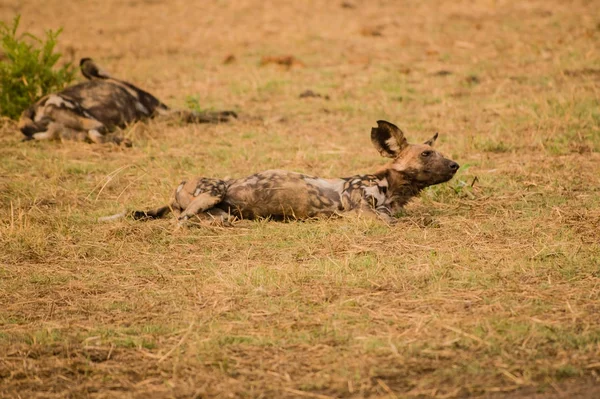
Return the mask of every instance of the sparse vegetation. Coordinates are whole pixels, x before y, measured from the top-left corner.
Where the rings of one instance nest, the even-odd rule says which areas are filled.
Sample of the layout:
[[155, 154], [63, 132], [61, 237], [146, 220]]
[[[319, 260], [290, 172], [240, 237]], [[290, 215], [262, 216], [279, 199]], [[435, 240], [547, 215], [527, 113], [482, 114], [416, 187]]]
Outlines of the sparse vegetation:
[[25, 109], [39, 98], [53, 91], [62, 89], [73, 80], [75, 71], [69, 64], [62, 66], [58, 69], [54, 68], [62, 55], [54, 51], [61, 31], [48, 30], [44, 41], [29, 33], [17, 34], [20, 20], [20, 16], [15, 16], [12, 26], [0, 21], [0, 38], [2, 58], [0, 58], [0, 115], [16, 120]]
[[[185, 105], [187, 95], [200, 110], [232, 105], [242, 116], [233, 124], [216, 125], [135, 124], [128, 133], [135, 145], [131, 148], [70, 143], [20, 143], [19, 133], [5, 125], [0, 130], [0, 396], [31, 398], [93, 397], [97, 398], [244, 397], [287, 398], [461, 398], [465, 397], [516, 398], [600, 397], [600, 108], [600, 33], [595, 2], [534, 1], [493, 3], [488, 1], [372, 2], [286, 1], [202, 2], [192, 8], [184, 1], [149, 3], [109, 1], [95, 5], [73, 2], [68, 13], [55, 12], [66, 3], [49, 0], [42, 9], [28, 1], [6, 0], [36, 23], [32, 33], [40, 35], [49, 23], [65, 27], [60, 44], [76, 48], [78, 56], [94, 56], [110, 72], [138, 84], [177, 107]], [[270, 168], [285, 168], [327, 177], [372, 172], [382, 163], [368, 136], [378, 118], [397, 122], [411, 141], [423, 141], [439, 130], [438, 148], [462, 166], [450, 183], [430, 188], [405, 209], [395, 227], [354, 217], [304, 222], [243, 221], [232, 228], [201, 226], [182, 228], [174, 221], [96, 223], [97, 217], [166, 203], [180, 180], [189, 176], [235, 177]], [[263, 55], [291, 54], [305, 64], [291, 68], [258, 65]], [[307, 89], [329, 95], [331, 99], [297, 97]], [[361, 35], [363, 26], [381, 26], [381, 36]], [[236, 55], [233, 63], [222, 65], [228, 54]]]

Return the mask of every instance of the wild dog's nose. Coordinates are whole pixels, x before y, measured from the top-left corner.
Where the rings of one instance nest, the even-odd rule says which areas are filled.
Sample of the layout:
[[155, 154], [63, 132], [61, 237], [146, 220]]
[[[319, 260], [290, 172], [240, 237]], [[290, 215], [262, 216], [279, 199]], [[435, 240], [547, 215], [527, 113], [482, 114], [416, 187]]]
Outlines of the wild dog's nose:
[[452, 161], [449, 165], [449, 167], [452, 171], [456, 172], [459, 168], [460, 167], [458, 163]]

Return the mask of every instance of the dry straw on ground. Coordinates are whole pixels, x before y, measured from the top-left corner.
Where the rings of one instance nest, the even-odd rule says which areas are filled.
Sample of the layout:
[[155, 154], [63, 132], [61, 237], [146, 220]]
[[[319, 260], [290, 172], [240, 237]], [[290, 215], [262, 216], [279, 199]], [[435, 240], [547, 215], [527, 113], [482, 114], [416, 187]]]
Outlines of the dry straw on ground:
[[[600, 366], [600, 55], [600, 24], [597, 1], [332, 2], [326, 1], [104, 2], [10, 1], [0, 4], [0, 17], [6, 21], [21, 12], [23, 28], [37, 34], [64, 26], [60, 46], [68, 58], [92, 57], [114, 74], [148, 89], [172, 106], [184, 106], [188, 95], [207, 109], [235, 108], [244, 118], [235, 123], [213, 126], [138, 124], [124, 131], [136, 144], [133, 148], [67, 143], [22, 143], [13, 125], [3, 121], [0, 139], [0, 396], [30, 398], [107, 398], [262, 397], [266, 398], [455, 397], [597, 397]], [[387, 119], [403, 127], [412, 140], [423, 140], [440, 131], [439, 148], [463, 165], [455, 180], [433, 188], [407, 208], [398, 225], [391, 227], [354, 217], [312, 222], [243, 222], [232, 228], [199, 226], [181, 229], [173, 219], [145, 223], [126, 221], [97, 225], [96, 219], [125, 209], [162, 205], [183, 176], [237, 176], [268, 168], [285, 168], [329, 177], [373, 171], [382, 163], [367, 136], [376, 119]], [[285, 54], [302, 61], [303, 68], [259, 67], [260, 60]], [[298, 99], [308, 89], [331, 98]], [[374, 26], [381, 35], [363, 35]]]

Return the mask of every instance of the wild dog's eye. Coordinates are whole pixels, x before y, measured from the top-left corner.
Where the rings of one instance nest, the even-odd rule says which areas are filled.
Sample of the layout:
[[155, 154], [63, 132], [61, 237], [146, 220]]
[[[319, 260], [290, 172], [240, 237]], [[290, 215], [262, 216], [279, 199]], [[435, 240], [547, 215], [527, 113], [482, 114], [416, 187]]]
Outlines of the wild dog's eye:
[[425, 151], [423, 152], [422, 152], [421, 156], [424, 157], [428, 157], [432, 155], [433, 151]]

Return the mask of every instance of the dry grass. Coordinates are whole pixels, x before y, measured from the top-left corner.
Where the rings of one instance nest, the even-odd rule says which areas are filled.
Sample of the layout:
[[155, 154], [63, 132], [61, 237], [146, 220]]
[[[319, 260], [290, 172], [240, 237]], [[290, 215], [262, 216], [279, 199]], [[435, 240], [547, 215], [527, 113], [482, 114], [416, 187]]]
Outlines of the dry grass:
[[[128, 149], [72, 143], [22, 143], [14, 125], [3, 122], [0, 137], [0, 396], [25, 398], [344, 397], [460, 397], [484, 395], [598, 397], [600, 345], [600, 24], [595, 1], [326, 2], [186, 1], [79, 2], [7, 0], [0, 7], [3, 21], [21, 12], [23, 28], [36, 33], [64, 26], [60, 47], [70, 59], [91, 56], [108, 70], [149, 90], [171, 105], [184, 106], [187, 99], [205, 108], [234, 108], [246, 117], [232, 124], [212, 126], [135, 125], [125, 132], [137, 145]], [[368, 132], [378, 118], [398, 123], [416, 142], [440, 130], [439, 148], [463, 165], [455, 180], [424, 192], [395, 227], [355, 218], [295, 223], [243, 222], [232, 228], [200, 227], [180, 228], [175, 221], [96, 223], [96, 218], [129, 208], [163, 205], [182, 177], [197, 175], [227, 177], [275, 167], [334, 177], [372, 171], [383, 162], [370, 146]], [[324, 97], [298, 98], [307, 89]], [[262, 59], [293, 60], [260, 66]]]

